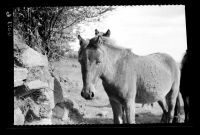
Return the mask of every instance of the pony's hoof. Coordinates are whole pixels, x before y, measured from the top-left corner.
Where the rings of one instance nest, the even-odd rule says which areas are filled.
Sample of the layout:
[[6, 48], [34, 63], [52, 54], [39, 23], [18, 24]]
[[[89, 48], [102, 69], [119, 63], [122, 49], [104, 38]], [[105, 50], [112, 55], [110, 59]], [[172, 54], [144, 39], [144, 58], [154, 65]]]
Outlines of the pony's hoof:
[[167, 123], [167, 116], [164, 114], [163, 113], [160, 123]]
[[173, 123], [184, 123], [185, 121], [185, 115], [181, 115], [174, 117]]

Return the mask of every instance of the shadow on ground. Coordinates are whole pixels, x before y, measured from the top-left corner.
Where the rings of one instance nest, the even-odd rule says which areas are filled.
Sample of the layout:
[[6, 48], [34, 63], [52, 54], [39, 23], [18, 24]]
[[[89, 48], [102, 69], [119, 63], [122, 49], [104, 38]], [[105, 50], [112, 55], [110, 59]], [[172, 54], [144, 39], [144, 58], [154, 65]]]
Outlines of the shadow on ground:
[[161, 115], [156, 115], [150, 112], [143, 112], [145, 113], [140, 113], [136, 114], [136, 123], [139, 124], [143, 124], [156, 123], [160, 123], [161, 117]]
[[[147, 113], [142, 113], [136, 114], [136, 124], [147, 124], [160, 123], [161, 115], [156, 115], [149, 112], [145, 112]], [[111, 118], [84, 118], [85, 123], [86, 122], [85, 124], [113, 124], [113, 119]]]
[[109, 104], [105, 105], [100, 105], [102, 106], [96, 105], [88, 105], [86, 106], [92, 107], [101, 108], [105, 108], [106, 107], [111, 108], [111, 105]]
[[86, 124], [113, 124], [113, 119], [107, 118], [84, 118], [84, 121], [86, 121]]

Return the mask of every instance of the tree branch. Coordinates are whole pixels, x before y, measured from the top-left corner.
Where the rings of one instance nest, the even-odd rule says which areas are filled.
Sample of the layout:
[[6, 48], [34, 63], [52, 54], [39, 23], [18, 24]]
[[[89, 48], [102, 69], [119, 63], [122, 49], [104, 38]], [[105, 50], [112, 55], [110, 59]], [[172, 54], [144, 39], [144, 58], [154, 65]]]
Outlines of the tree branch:
[[64, 6], [63, 8], [59, 10], [57, 14], [53, 14], [55, 15], [51, 18], [50, 22], [50, 26], [48, 34], [48, 37], [49, 39], [53, 31], [53, 29], [59, 16], [60, 16], [64, 9]]
[[79, 17], [76, 19], [70, 24], [62, 28], [62, 30], [70, 27], [76, 23], [78, 23], [80, 21], [82, 17]]
[[57, 14], [56, 13], [56, 17], [54, 14], [54, 16], [51, 23], [50, 27], [53, 28], [54, 27], [59, 16], [60, 16], [64, 9], [64, 7], [60, 10], [59, 10]]

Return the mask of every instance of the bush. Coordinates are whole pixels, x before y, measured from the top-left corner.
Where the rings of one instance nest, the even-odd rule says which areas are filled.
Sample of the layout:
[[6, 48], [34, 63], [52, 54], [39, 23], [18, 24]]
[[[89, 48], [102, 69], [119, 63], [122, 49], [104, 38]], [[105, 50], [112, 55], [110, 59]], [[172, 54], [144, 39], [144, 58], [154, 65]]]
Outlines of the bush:
[[49, 47], [49, 51], [50, 50], [48, 55], [48, 59], [52, 61], [58, 61], [62, 58], [64, 58], [64, 51], [62, 50], [63, 49], [59, 47], [61, 46], [54, 45], [50, 45]]
[[78, 52], [76, 51], [69, 51], [65, 56], [68, 58], [78, 59]]

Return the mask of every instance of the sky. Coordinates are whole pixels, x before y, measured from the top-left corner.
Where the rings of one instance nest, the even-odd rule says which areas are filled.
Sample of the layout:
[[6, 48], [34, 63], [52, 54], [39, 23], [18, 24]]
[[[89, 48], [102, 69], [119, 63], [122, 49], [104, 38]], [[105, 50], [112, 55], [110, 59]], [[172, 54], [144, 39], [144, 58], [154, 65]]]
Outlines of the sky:
[[[187, 48], [186, 30], [185, 15], [185, 5], [168, 5], [160, 6], [119, 6], [113, 11], [106, 15], [106, 17], [99, 22], [89, 24], [85, 25], [86, 24], [81, 24], [81, 29], [82, 31], [81, 36], [86, 39], [86, 38], [90, 38], [94, 37], [94, 30], [97, 29], [102, 32], [106, 32], [109, 28], [111, 32], [111, 38], [115, 40], [118, 45], [127, 48], [131, 48], [133, 53], [140, 55], [147, 55], [152, 53], [161, 52], [167, 53], [173, 57], [177, 62], [180, 62], [183, 56], [183, 55]], [[79, 44], [78, 40], [72, 44], [75, 50], [79, 50]]]

